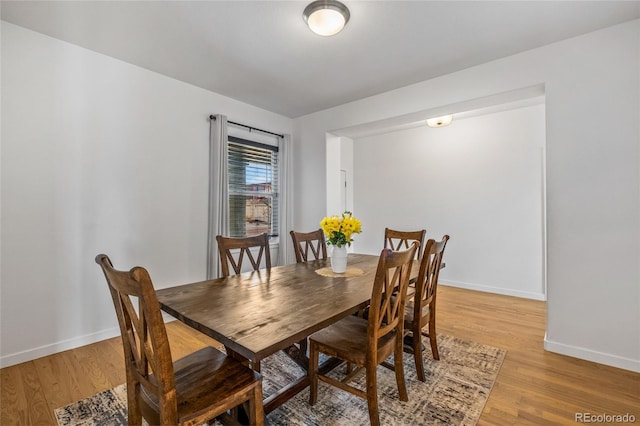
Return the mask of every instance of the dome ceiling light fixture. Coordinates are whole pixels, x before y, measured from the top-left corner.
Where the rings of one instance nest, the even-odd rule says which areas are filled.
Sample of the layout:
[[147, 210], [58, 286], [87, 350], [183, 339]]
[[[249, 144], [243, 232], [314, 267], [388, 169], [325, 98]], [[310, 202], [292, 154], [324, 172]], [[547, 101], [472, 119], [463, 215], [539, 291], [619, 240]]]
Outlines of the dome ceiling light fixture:
[[453, 116], [454, 115], [447, 115], [443, 116], [437, 117], [427, 119], [427, 126], [432, 127], [443, 127], [448, 125], [452, 122]]
[[349, 20], [350, 13], [347, 7], [342, 3], [336, 0], [316, 0], [311, 3], [304, 9], [303, 18], [309, 27], [313, 32], [322, 36], [331, 36], [340, 32]]

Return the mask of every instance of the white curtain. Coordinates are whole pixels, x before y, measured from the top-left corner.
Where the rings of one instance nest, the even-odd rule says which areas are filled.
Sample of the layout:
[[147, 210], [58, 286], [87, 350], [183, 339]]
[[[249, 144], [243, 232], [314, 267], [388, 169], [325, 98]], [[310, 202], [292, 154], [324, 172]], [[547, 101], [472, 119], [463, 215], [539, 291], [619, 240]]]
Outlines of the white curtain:
[[228, 137], [227, 130], [227, 116], [217, 114], [211, 119], [210, 128], [210, 150], [209, 173], [209, 208], [207, 254], [207, 279], [220, 277], [220, 261], [216, 239], [216, 235], [228, 235], [228, 203], [224, 200], [228, 200], [228, 168], [227, 164], [228, 150], [227, 141]]
[[278, 257], [280, 265], [294, 263], [295, 259], [289, 233], [293, 228], [293, 161], [291, 135], [286, 134], [281, 138], [279, 138], [280, 176], [280, 183], [279, 210], [280, 214], [279, 233], [279, 248]]

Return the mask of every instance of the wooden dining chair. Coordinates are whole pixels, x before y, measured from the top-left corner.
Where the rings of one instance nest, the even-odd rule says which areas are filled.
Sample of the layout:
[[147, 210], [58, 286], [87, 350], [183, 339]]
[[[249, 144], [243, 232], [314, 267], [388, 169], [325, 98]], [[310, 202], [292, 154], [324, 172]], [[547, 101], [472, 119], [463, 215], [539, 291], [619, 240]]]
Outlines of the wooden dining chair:
[[388, 228], [385, 228], [384, 241], [384, 247], [395, 251], [408, 249], [414, 241], [418, 241], [420, 244], [416, 253], [416, 259], [421, 259], [423, 250], [424, 239], [426, 234], [426, 230], [410, 231], [401, 231]]
[[[381, 253], [373, 285], [368, 320], [355, 316], [348, 316], [309, 337], [310, 356], [309, 354], [310, 406], [317, 402], [318, 379], [367, 400], [370, 421], [371, 425], [380, 425], [377, 392], [377, 366], [384, 363], [385, 359], [393, 352], [394, 360], [393, 368], [396, 378], [400, 400], [408, 401], [403, 365], [403, 323], [405, 299], [411, 268], [417, 247], [417, 242], [407, 250], [398, 252], [385, 248]], [[341, 380], [319, 373], [318, 362], [320, 352], [332, 357], [348, 362], [347, 375]], [[348, 384], [363, 367], [366, 373], [366, 386], [363, 390]], [[394, 297], [393, 293], [397, 287], [399, 297]], [[350, 369], [351, 365], [356, 365], [355, 369]]]
[[306, 262], [310, 259], [309, 250], [313, 256], [311, 259], [319, 260], [318, 259], [327, 260], [327, 250], [324, 233], [321, 228], [311, 232], [302, 232], [290, 231], [295, 253], [297, 263], [301, 263]]
[[262, 397], [262, 378], [260, 374], [212, 347], [206, 347], [173, 362], [168, 339], [158, 300], [147, 270], [138, 266], [128, 271], [115, 270], [109, 258], [103, 253], [94, 258], [103, 270], [113, 301], [120, 328], [125, 357], [129, 425], [140, 425], [143, 417], [149, 425], [198, 425], [225, 413], [244, 403], [248, 404], [249, 424], [263, 425], [264, 420]]
[[[327, 260], [327, 250], [324, 232], [320, 229], [310, 232], [302, 232], [290, 231], [297, 263], [303, 263], [312, 260]], [[305, 338], [299, 342], [298, 341], [300, 351], [305, 354], [307, 353], [307, 338]]]
[[[428, 239], [421, 262], [418, 276], [415, 286], [415, 293], [413, 298], [407, 302], [405, 306], [404, 329], [405, 335], [409, 337], [410, 345], [405, 345], [405, 350], [414, 355], [417, 375], [419, 380], [425, 381], [422, 353], [422, 335], [429, 337], [433, 358], [439, 361], [439, 355], [436, 336], [436, 300], [438, 279], [444, 252], [449, 236], [445, 234], [441, 241], [437, 242], [432, 239]], [[422, 329], [428, 325], [428, 332]]]
[[[262, 262], [264, 259], [264, 264], [263, 268], [267, 269], [271, 268], [271, 261], [268, 234], [265, 233], [257, 236], [238, 238], [225, 237], [220, 235], [216, 236], [221, 263], [222, 276], [226, 277], [230, 275], [229, 263], [231, 264], [234, 274], [240, 274], [242, 270], [242, 265], [246, 255], [254, 271], [262, 269]], [[252, 249], [257, 251], [257, 255], [253, 256]]]

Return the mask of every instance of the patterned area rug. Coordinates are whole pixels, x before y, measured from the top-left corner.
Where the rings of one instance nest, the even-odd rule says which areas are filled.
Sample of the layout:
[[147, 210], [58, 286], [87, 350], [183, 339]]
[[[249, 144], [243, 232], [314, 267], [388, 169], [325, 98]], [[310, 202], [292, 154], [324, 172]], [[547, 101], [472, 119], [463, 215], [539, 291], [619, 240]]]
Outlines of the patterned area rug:
[[[429, 347], [424, 351], [426, 382], [417, 381], [412, 355], [404, 355], [405, 373], [409, 402], [399, 401], [394, 372], [382, 367], [378, 368], [378, 392], [381, 423], [385, 425], [475, 425], [478, 421], [506, 354], [505, 350], [441, 334], [438, 338], [441, 361], [433, 361]], [[318, 393], [318, 402], [312, 408], [308, 403], [308, 389], [302, 392], [266, 417], [270, 425], [290, 425], [339, 426], [364, 425], [369, 423], [366, 401], [350, 394], [320, 382]], [[126, 389], [124, 384], [85, 399], [55, 410], [55, 415], [60, 426], [113, 426], [127, 424]], [[306, 373], [285, 355], [280, 353], [263, 361], [263, 392], [266, 397], [293, 379]], [[364, 372], [352, 382], [364, 389]], [[344, 368], [338, 367], [335, 371], [338, 376]]]

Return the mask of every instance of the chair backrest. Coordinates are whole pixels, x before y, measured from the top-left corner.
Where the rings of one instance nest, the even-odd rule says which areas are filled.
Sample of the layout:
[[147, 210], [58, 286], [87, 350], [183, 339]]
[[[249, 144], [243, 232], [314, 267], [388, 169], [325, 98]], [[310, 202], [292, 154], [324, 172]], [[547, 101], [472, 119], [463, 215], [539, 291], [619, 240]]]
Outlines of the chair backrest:
[[113, 301], [120, 328], [123, 343], [128, 387], [134, 386], [136, 398], [143, 414], [152, 400], [157, 401], [161, 411], [175, 415], [168, 418], [177, 418], [177, 406], [173, 365], [168, 339], [158, 300], [147, 270], [141, 267], [135, 267], [129, 271], [116, 271], [107, 255], [101, 254], [95, 257], [96, 263], [101, 267], [106, 279]]
[[385, 228], [384, 244], [384, 248], [389, 248], [395, 251], [408, 249], [414, 241], [418, 241], [420, 245], [416, 251], [416, 259], [421, 259], [423, 250], [424, 240], [426, 234], [426, 230], [410, 231], [401, 231]]
[[[414, 322], [422, 318], [429, 314], [434, 315], [436, 294], [439, 274], [446, 245], [449, 239], [449, 235], [444, 235], [441, 241], [437, 242], [433, 239], [429, 239], [426, 244], [420, 266], [418, 277], [415, 285], [416, 289], [414, 299]], [[429, 310], [425, 309], [429, 305]]]
[[324, 233], [321, 228], [318, 230], [306, 233], [293, 231], [290, 231], [295, 253], [297, 263], [307, 262], [309, 260], [309, 249], [313, 256], [310, 260], [319, 259], [327, 260], [327, 251]]
[[[224, 237], [220, 235], [216, 236], [221, 262], [222, 275], [225, 277], [230, 275], [229, 263], [231, 264], [234, 274], [240, 274], [245, 257], [249, 259], [253, 270], [258, 271], [261, 267], [262, 260], [264, 260], [264, 268], [271, 269], [271, 263], [268, 234], [265, 233], [257, 236], [238, 238]], [[251, 249], [258, 248], [257, 256], [254, 256]], [[237, 257], [233, 256], [235, 252]]]
[[402, 333], [399, 327], [403, 327], [405, 302], [412, 264], [415, 256], [415, 252], [418, 248], [418, 243], [414, 242], [407, 251], [393, 251], [388, 248], [383, 249], [379, 260], [375, 277], [368, 317], [368, 338], [369, 350], [376, 351], [377, 343], [379, 338], [395, 330]]

